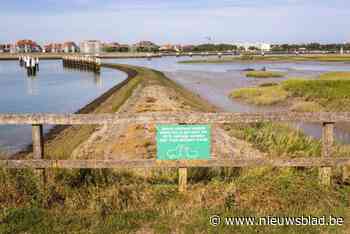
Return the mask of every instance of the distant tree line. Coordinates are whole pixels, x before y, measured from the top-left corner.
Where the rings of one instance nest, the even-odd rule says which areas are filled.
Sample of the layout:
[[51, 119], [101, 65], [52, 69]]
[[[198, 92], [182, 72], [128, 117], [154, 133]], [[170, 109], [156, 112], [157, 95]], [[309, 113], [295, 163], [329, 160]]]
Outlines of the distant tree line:
[[129, 52], [129, 48], [127, 47], [118, 47], [120, 48], [116, 47], [112, 47], [106, 46], [101, 49], [105, 52], [109, 52], [107, 53], [112, 52]]
[[338, 51], [342, 48], [345, 50], [350, 50], [350, 43], [342, 44], [334, 44], [336, 43], [330, 44], [310, 43], [306, 44], [288, 44], [272, 45], [272, 51], [292, 51], [299, 50], [303, 49], [311, 51]]
[[[350, 43], [342, 44], [338, 44], [334, 43], [330, 44], [322, 44], [314, 42], [313, 43], [293, 44], [277, 44], [271, 45], [271, 50], [277, 52], [281, 52], [301, 50], [314, 51], [338, 51], [342, 48], [345, 50], [350, 50]], [[237, 47], [236, 45], [224, 43], [217, 44], [209, 43], [204, 44], [187, 46], [184, 46], [183, 49], [184, 52], [218, 52], [238, 50], [243, 51], [246, 49], [243, 47]], [[153, 43], [151, 44], [131, 47], [111, 47], [107, 46], [103, 47], [103, 52], [126, 52], [130, 51], [143, 52], [151, 52], [155, 53], [159, 52], [159, 46]], [[257, 51], [260, 49], [251, 45], [248, 49], [252, 51]]]
[[196, 52], [207, 51], [224, 51], [233, 50], [237, 50], [237, 46], [231, 44], [227, 44], [221, 43], [223, 44], [204, 44], [193, 46], [192, 51]]
[[155, 45], [154, 46], [144, 47], [137, 47], [136, 50], [138, 52], [151, 52], [155, 53], [158, 52], [160, 47]]

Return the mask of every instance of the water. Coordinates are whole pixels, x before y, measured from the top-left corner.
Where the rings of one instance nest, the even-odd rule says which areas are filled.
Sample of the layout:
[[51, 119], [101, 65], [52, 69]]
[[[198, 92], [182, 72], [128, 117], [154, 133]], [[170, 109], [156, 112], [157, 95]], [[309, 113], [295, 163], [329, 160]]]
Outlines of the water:
[[[0, 113], [73, 113], [92, 101], [111, 88], [126, 79], [127, 74], [111, 69], [103, 68], [100, 75], [89, 72], [69, 69], [63, 69], [61, 61], [56, 60], [46, 61], [42, 60], [40, 63], [40, 70], [37, 76], [29, 78], [27, 77], [25, 69], [18, 66], [18, 61], [0, 61]], [[5, 151], [14, 152], [19, 150], [31, 142], [31, 126], [26, 126], [0, 125], [0, 148]], [[50, 127], [46, 125], [45, 129], [46, 133]]]
[[[144, 66], [162, 71], [170, 78], [179, 83], [188, 89], [198, 94], [203, 98], [225, 111], [230, 112], [259, 112], [282, 111], [287, 109], [283, 106], [276, 106], [264, 107], [247, 104], [237, 100], [233, 100], [227, 96], [231, 91], [238, 88], [254, 86], [267, 82], [280, 82], [291, 77], [298, 77], [302, 78], [315, 79], [319, 74], [330, 71], [350, 71], [350, 64], [342, 63], [299, 62], [260, 62], [252, 63], [243, 62], [216, 64], [179, 64], [178, 61], [193, 59], [202, 59], [202, 57], [198, 56], [193, 58], [187, 57], [174, 57], [152, 58], [152, 60], [142, 59], [106, 59], [107, 62]], [[269, 70], [285, 72], [287, 76], [281, 79], [247, 79], [244, 74], [243, 70], [248, 68], [261, 69], [265, 67]], [[345, 143], [350, 143], [350, 124], [338, 123], [335, 130], [336, 139], [340, 142]], [[321, 125], [308, 123], [299, 123], [295, 125], [307, 134], [316, 138], [320, 138], [322, 134]]]
[[247, 62], [224, 63], [210, 64], [185, 64], [177, 63], [178, 61], [191, 60], [205, 59], [205, 57], [198, 56], [188, 57], [180, 57], [168, 56], [170, 57], [153, 58], [149, 61], [147, 58], [133, 59], [104, 59], [104, 61], [108, 62], [124, 64], [129, 64], [134, 65], [143, 66], [167, 72], [184, 71], [204, 71], [217, 72], [238, 71], [248, 68], [260, 69], [265, 66], [270, 70], [284, 71], [288, 72], [295, 71], [296, 73], [313, 72], [340, 71], [350, 71], [350, 66], [346, 63], [314, 62], [310, 61], [296, 62], [270, 62], [260, 61], [255, 63]]
[[[17, 61], [0, 61], [0, 113], [73, 113], [105, 92], [126, 78], [126, 74], [107, 68], [102, 69], [100, 76], [93, 73], [75, 70], [64, 70], [60, 61], [41, 61], [39, 75], [33, 78], [27, 78], [25, 70], [19, 67]], [[275, 111], [284, 110], [284, 106], [270, 107], [259, 107], [231, 99], [227, 96], [233, 89], [242, 87], [255, 86], [263, 82], [276, 81], [276, 79], [246, 79], [242, 70], [248, 68], [260, 69], [265, 66], [269, 70], [288, 72], [288, 77], [306, 77], [311, 79], [321, 73], [328, 71], [350, 71], [350, 65], [339, 63], [319, 63], [315, 62], [281, 63], [274, 62], [242, 63], [216, 64], [178, 64], [177, 61], [191, 59], [187, 57], [163, 57], [150, 60], [144, 59], [109, 59], [104, 61], [143, 66], [153, 68], [165, 72], [168, 77], [176, 81], [225, 111], [234, 112], [244, 112]], [[0, 130], [0, 148], [10, 152], [14, 152], [22, 148], [31, 142], [31, 126], [23, 126], [1, 125]], [[350, 143], [350, 126], [346, 124], [338, 124], [336, 128], [336, 138], [342, 142]], [[301, 123], [297, 125], [308, 134], [317, 138], [321, 137], [321, 128], [318, 124]], [[46, 126], [45, 131], [50, 127]], [[192, 57], [197, 59], [202, 57]]]

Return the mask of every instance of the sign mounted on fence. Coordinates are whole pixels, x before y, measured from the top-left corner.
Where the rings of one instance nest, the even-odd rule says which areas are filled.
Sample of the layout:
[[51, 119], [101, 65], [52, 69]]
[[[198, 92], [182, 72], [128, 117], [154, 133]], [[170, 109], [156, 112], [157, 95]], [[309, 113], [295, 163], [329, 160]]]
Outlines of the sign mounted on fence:
[[157, 159], [160, 160], [203, 160], [207, 160], [211, 158], [211, 127], [208, 125], [157, 125]]

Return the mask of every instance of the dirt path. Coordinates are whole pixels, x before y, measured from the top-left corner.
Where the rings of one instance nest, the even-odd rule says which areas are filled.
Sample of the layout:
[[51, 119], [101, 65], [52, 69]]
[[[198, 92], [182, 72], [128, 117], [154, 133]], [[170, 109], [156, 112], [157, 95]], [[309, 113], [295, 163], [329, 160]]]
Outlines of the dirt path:
[[[156, 130], [154, 124], [144, 125], [136, 124], [132, 124], [127, 126], [119, 125], [106, 125], [102, 126], [86, 141], [73, 151], [73, 159], [145, 159], [154, 158], [156, 154], [156, 144], [155, 140]], [[161, 112], [193, 112], [193, 109], [183, 101], [181, 96], [172, 89], [168, 87], [152, 83], [146, 86], [140, 85], [135, 89], [133, 93], [126, 103], [123, 104], [117, 113], [132, 113]], [[219, 125], [213, 125], [213, 155], [229, 154], [233, 157], [263, 157], [262, 153], [254, 149], [246, 142], [230, 137]]]

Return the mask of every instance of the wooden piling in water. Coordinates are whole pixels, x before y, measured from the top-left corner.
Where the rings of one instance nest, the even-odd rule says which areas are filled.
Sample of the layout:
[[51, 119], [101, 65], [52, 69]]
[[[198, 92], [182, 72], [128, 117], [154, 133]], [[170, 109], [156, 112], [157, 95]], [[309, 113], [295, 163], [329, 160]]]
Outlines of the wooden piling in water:
[[19, 59], [19, 64], [21, 67], [24, 66], [27, 72], [27, 76], [36, 76], [36, 75], [39, 71], [39, 59], [38, 57], [36, 58], [28, 56], [20, 56]]
[[92, 71], [96, 73], [99, 73], [101, 68], [101, 61], [99, 58], [95, 58], [79, 56], [66, 56], [62, 57], [62, 63], [64, 67], [74, 68], [75, 69], [79, 69], [83, 70]]

